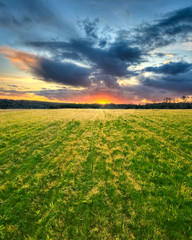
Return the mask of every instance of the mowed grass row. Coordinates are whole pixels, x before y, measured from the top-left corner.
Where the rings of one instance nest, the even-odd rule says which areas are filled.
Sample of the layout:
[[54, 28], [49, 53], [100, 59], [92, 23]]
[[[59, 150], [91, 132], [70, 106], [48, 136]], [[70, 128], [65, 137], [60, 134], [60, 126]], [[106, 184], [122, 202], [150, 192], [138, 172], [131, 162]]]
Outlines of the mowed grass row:
[[0, 147], [0, 177], [1, 181], [0, 194], [0, 239], [7, 239], [96, 239], [192, 239], [191, 221], [192, 217], [192, 164], [192, 111], [188, 110], [78, 110], [36, 110], [0, 111], [1, 124], [0, 129], [1, 138]]

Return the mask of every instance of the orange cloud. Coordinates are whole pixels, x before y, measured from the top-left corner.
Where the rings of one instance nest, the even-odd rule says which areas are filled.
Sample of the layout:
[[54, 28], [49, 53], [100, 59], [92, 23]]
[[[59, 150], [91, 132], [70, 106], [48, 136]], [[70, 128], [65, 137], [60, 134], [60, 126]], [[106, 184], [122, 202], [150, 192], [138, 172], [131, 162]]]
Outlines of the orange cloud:
[[32, 68], [38, 65], [38, 59], [36, 55], [27, 53], [22, 51], [13, 49], [9, 47], [0, 47], [0, 54], [4, 55], [4, 57], [8, 58], [11, 62], [13, 65], [22, 70], [30, 70], [30, 68]]

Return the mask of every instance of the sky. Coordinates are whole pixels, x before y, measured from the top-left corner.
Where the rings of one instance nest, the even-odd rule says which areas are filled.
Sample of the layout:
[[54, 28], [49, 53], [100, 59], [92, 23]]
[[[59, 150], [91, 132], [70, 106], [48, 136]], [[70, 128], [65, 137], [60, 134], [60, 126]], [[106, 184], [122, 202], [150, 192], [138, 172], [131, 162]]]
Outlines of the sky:
[[192, 7], [191, 0], [117, 0], [16, 0], [0, 0], [0, 99], [15, 99], [78, 103], [115, 103], [140, 104], [163, 101], [167, 96], [178, 101], [183, 96], [187, 96], [192, 100]]

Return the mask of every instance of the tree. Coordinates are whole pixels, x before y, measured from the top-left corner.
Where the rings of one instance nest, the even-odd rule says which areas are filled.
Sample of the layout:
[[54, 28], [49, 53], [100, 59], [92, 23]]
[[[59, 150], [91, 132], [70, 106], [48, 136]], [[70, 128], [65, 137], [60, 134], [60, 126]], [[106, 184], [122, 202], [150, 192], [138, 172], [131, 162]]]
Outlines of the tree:
[[171, 103], [171, 100], [173, 100], [169, 97], [167, 97], [163, 100], [167, 103]]
[[186, 96], [182, 96], [182, 99], [185, 104], [187, 101], [187, 97]]

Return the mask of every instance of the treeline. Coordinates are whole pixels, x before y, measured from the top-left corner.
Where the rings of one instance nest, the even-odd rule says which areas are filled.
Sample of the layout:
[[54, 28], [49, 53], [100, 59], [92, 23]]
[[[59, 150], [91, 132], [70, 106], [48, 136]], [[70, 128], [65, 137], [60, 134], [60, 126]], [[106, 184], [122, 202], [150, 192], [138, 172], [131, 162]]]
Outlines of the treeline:
[[38, 101], [18, 100], [14, 100], [0, 99], [0, 109], [55, 109], [70, 108], [91, 109], [192, 109], [192, 103], [186, 102], [173, 103], [171, 102], [153, 103], [149, 103], [144, 105], [128, 104], [104, 104], [106, 105], [98, 104], [85, 104], [65, 103], [45, 102]]

